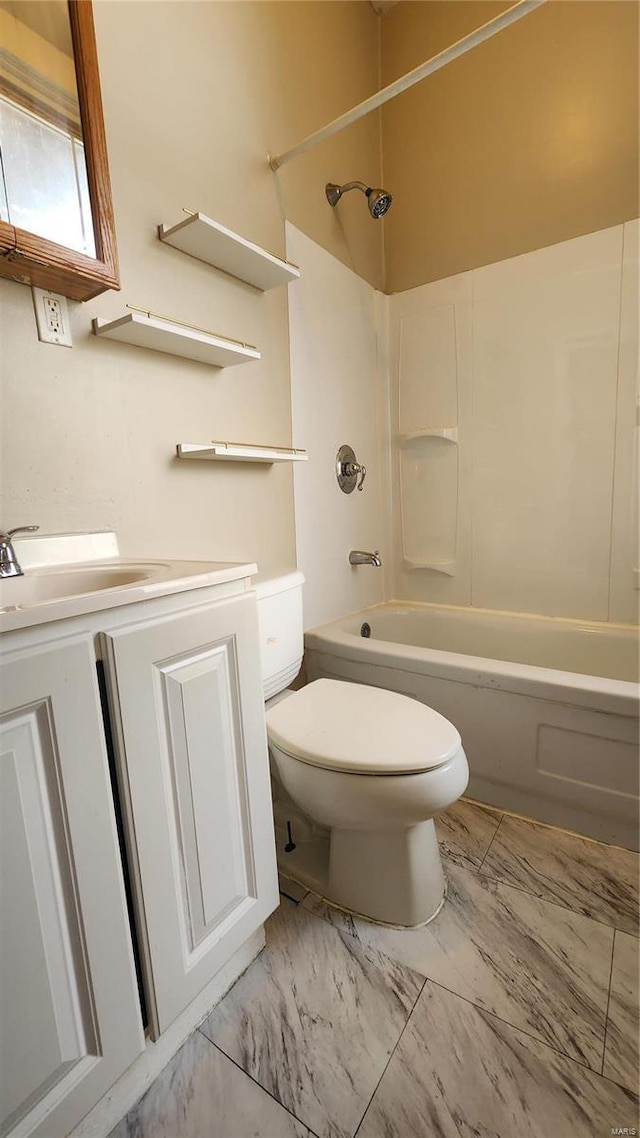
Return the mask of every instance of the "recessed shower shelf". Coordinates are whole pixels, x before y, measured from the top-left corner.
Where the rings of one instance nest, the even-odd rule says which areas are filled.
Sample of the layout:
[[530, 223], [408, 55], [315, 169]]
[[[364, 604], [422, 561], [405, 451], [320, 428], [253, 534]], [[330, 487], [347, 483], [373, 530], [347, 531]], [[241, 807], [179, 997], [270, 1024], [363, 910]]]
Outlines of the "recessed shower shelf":
[[440, 573], [451, 577], [456, 575], [457, 565], [457, 561], [430, 561], [404, 558], [404, 564], [407, 569], [411, 570], [426, 569]]
[[201, 329], [169, 320], [152, 313], [132, 312], [113, 320], [108, 321], [101, 318], [95, 318], [92, 323], [94, 335], [193, 360], [217, 367], [225, 367], [261, 359], [261, 352], [253, 346], [219, 336]]
[[162, 224], [158, 226], [158, 236], [160, 240], [263, 291], [281, 286], [299, 278], [301, 274], [298, 268], [230, 230], [200, 212], [195, 212], [182, 221], [171, 227]]
[[219, 441], [213, 441], [207, 444], [194, 444], [178, 443], [176, 449], [177, 457], [183, 459], [200, 459], [218, 461], [234, 461], [266, 463], [307, 461], [308, 457], [307, 453], [304, 449], [253, 445]]
[[400, 434], [399, 439], [400, 445], [409, 442], [415, 439], [426, 438], [438, 438], [458, 444], [458, 426], [446, 428], [423, 428]]

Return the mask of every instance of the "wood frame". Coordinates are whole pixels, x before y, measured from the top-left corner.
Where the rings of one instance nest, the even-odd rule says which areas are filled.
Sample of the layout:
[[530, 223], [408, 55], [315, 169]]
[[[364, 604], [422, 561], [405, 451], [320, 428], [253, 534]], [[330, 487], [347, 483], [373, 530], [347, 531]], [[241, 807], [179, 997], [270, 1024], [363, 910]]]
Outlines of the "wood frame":
[[82, 301], [90, 299], [109, 289], [119, 289], [120, 285], [115, 228], [103, 116], [95, 35], [91, 0], [68, 0], [91, 206], [97, 256], [92, 258], [0, 220], [0, 276], [57, 292], [71, 299]]

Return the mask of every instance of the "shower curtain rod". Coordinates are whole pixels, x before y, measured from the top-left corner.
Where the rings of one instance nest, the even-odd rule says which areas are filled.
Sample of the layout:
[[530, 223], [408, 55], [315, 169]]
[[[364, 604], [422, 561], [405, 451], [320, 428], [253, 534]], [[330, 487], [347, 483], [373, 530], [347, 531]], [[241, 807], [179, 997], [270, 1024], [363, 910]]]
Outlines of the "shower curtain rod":
[[275, 157], [269, 157], [269, 165], [274, 172], [284, 165], [322, 142], [436, 71], [440, 69], [542, 5], [547, 0], [519, 0], [516, 4], [378, 92], [317, 131], [289, 150]]

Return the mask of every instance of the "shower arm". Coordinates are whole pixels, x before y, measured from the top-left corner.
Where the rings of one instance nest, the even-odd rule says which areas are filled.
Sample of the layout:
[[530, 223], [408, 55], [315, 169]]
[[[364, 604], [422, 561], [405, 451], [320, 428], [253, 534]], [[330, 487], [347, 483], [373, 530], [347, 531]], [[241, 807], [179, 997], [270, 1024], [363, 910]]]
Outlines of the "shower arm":
[[360, 189], [366, 196], [371, 192], [371, 188], [366, 186], [365, 184], [359, 181], [352, 181], [341, 186], [340, 188], [342, 194], [356, 188]]

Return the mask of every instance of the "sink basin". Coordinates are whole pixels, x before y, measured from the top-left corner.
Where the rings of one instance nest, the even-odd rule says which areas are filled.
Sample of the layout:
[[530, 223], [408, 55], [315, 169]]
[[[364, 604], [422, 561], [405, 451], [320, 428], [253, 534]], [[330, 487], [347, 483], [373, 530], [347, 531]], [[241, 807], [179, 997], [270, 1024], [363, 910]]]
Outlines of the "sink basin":
[[12, 578], [0, 578], [0, 635], [39, 625], [214, 585], [219, 585], [253, 576], [257, 573], [257, 565], [223, 562], [140, 559], [127, 560], [120, 556], [116, 534], [111, 531], [16, 537], [15, 549], [25, 574]]
[[120, 566], [97, 566], [74, 568], [66, 567], [58, 569], [27, 570], [23, 576], [0, 579], [0, 611], [6, 612], [16, 608], [41, 604], [55, 600], [107, 590], [147, 580], [158, 574], [158, 566], [142, 566], [127, 568]]

